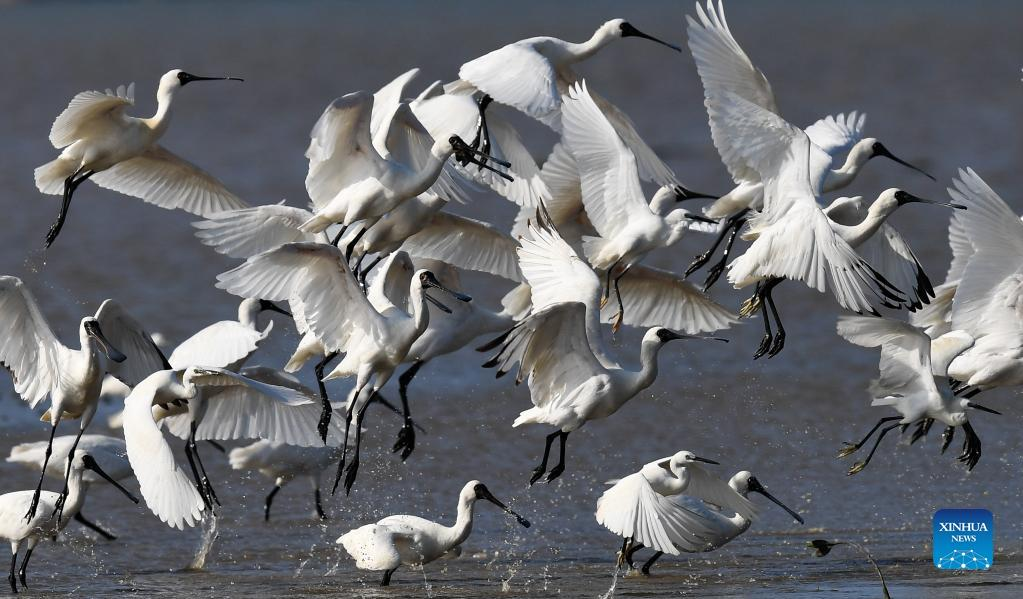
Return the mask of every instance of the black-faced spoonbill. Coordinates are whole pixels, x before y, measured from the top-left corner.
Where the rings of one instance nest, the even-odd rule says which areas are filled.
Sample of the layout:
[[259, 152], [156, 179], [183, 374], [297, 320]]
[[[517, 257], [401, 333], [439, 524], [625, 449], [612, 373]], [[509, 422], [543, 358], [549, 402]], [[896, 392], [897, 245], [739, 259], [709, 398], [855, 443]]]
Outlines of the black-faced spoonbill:
[[[713, 107], [723, 93], [733, 93], [761, 108], [775, 114], [779, 113], [774, 93], [765, 75], [755, 66], [733, 36], [726, 21], [722, 1], [715, 7], [713, 0], [708, 0], [706, 10], [697, 2], [696, 9], [699, 22], [687, 14], [689, 46], [703, 84], [712, 137], [722, 159], [737, 186], [719, 199], [705, 211], [710, 218], [728, 218], [718, 237], [710, 249], [696, 258], [686, 272], [686, 276], [705, 265], [721, 242], [728, 238], [722, 259], [710, 268], [703, 290], [708, 289], [724, 271], [732, 246], [739, 231], [748, 219], [750, 210], [759, 211], [763, 208], [764, 180], [759, 172], [733, 151], [725, 138], [728, 133], [721, 129], [720, 116]], [[931, 175], [896, 157], [876, 139], [863, 137], [865, 115], [853, 112], [847, 115], [827, 116], [806, 128], [803, 132], [829, 157], [822, 185], [824, 192], [832, 191], [848, 185], [872, 157], [885, 157], [934, 179]], [[843, 165], [836, 169], [830, 169], [832, 160], [847, 150], [847, 156]]]
[[[603, 504], [605, 511], [605, 520], [613, 520], [606, 512], [620, 511], [622, 507], [628, 507], [631, 500], [645, 506], [655, 505], [670, 515], [662, 520], [667, 526], [677, 523], [685, 527], [692, 518], [697, 518], [698, 527], [667, 531], [671, 537], [681, 532], [683, 536], [698, 534], [701, 545], [694, 550], [689, 548], [689, 543], [682, 544], [672, 541], [673, 548], [683, 552], [706, 552], [715, 550], [730, 542], [748, 530], [754, 520], [729, 508], [718, 505], [712, 501], [703, 499], [687, 489], [683, 492], [658, 499], [651, 497], [640, 482], [636, 481], [631, 485], [642, 492], [630, 498], [628, 491], [620, 491], [614, 494], [609, 490], [598, 503], [598, 512]], [[751, 492], [762, 494], [787, 512], [800, 524], [804, 522], [801, 516], [787, 507], [776, 498], [748, 471], [739, 471], [728, 482], [728, 486], [739, 495], [748, 499]], [[634, 555], [645, 545], [633, 541], [624, 558], [630, 569], [634, 569]], [[655, 552], [641, 567], [642, 574], [649, 575], [650, 568], [665, 553], [655, 548]], [[638, 511], [644, 511], [647, 507], [639, 507]]]
[[[46, 457], [47, 441], [24, 443], [14, 446], [11, 450], [6, 462], [23, 464], [35, 471], [43, 471], [46, 461], [45, 474], [54, 479], [61, 480], [65, 479], [67, 458], [76, 439], [76, 435], [66, 435], [53, 439], [51, 459], [47, 462]], [[79, 441], [77, 450], [87, 452], [102, 468], [111, 479], [119, 481], [134, 475], [127, 457], [125, 442], [121, 439], [104, 435], [92, 434], [84, 434]], [[94, 531], [107, 540], [116, 540], [117, 537], [85, 518], [80, 508], [72, 517], [75, 521]], [[89, 470], [83, 474], [82, 484], [87, 487], [103, 478]]]
[[476, 501], [482, 499], [489, 501], [516, 518], [519, 524], [527, 528], [531, 525], [528, 521], [494, 497], [487, 487], [479, 481], [474, 480], [466, 483], [459, 495], [456, 520], [453, 526], [446, 526], [417, 516], [405, 515], [388, 516], [374, 524], [366, 525], [342, 535], [336, 540], [355, 561], [359, 569], [384, 572], [380, 586], [389, 586], [391, 577], [400, 566], [422, 566], [440, 558], [457, 557], [461, 552], [461, 545], [471, 533]]
[[339, 446], [326, 446], [304, 447], [262, 439], [249, 445], [232, 449], [228, 455], [229, 463], [234, 470], [254, 470], [274, 481], [274, 486], [264, 501], [264, 520], [269, 522], [271, 506], [275, 497], [282, 487], [297, 477], [308, 478], [313, 485], [316, 515], [321, 519], [328, 519], [321, 505], [320, 481], [322, 473], [341, 457], [341, 450]]
[[[16, 392], [34, 408], [49, 396], [50, 406], [41, 419], [50, 423], [50, 446], [45, 455], [36, 497], [41, 489], [46, 465], [52, 450], [52, 441], [59, 423], [63, 418], [80, 419], [79, 439], [96, 413], [103, 378], [108, 372], [129, 385], [134, 385], [150, 373], [165, 367], [167, 360], [138, 322], [114, 300], [105, 300], [95, 315], [83, 318], [79, 327], [80, 349], [74, 350], [63, 345], [54, 334], [28, 288], [17, 277], [3, 276], [0, 280], [0, 363], [12, 373]], [[24, 517], [32, 519], [37, 503], [33, 501]]]
[[47, 233], [46, 246], [50, 246], [58, 235], [65, 221], [73, 194], [80, 184], [90, 178], [100, 186], [134, 197], [167, 209], [181, 209], [201, 216], [246, 205], [208, 173], [157, 144], [169, 125], [172, 105], [176, 92], [190, 82], [208, 80], [242, 80], [234, 77], [199, 77], [175, 68], [161, 77], [157, 93], [157, 113], [148, 119], [125, 115], [125, 109], [134, 105], [134, 84], [105, 92], [89, 91], [78, 93], [53, 123], [49, 138], [54, 147], [63, 150], [59, 157], [35, 170], [36, 185], [41, 192], [56, 195], [63, 194], [63, 201], [58, 218]]
[[[641, 32], [625, 20], [618, 18], [605, 22], [586, 42], [574, 43], [551, 37], [534, 37], [512, 43], [462, 65], [459, 71], [459, 80], [444, 86], [448, 93], [461, 94], [481, 92], [499, 103], [509, 105], [544, 123], [556, 131], [561, 131], [562, 99], [571, 85], [579, 80], [572, 66], [587, 59], [612, 42], [627, 37], [648, 39], [680, 52], [681, 48]], [[637, 159], [640, 177], [663, 185], [679, 184], [674, 174], [644, 141], [635, 129], [631, 119], [605, 98], [592, 94], [596, 103]], [[481, 115], [488, 99], [484, 96], [481, 100]], [[481, 119], [481, 129], [485, 122]]]
[[993, 410], [955, 396], [945, 385], [940, 390], [934, 376], [934, 371], [941, 371], [962, 349], [946, 346], [943, 353], [932, 353], [931, 339], [921, 330], [907, 323], [886, 319], [867, 317], [840, 317], [837, 327], [838, 333], [852, 343], [866, 347], [881, 347], [880, 377], [871, 384], [872, 405], [889, 405], [902, 415], [881, 418], [862, 440], [855, 444], [849, 443], [839, 452], [838, 457], [845, 457], [857, 451], [880, 429], [874, 444], [866, 458], [854, 464], [848, 471], [849, 476], [858, 473], [867, 466], [885, 435], [893, 429], [901, 426], [903, 430], [913, 423], [918, 425], [913, 441], [925, 435], [932, 422], [936, 420], [946, 425], [942, 453], [952, 440], [952, 433], [956, 427], [962, 427], [967, 436], [960, 459], [971, 471], [981, 458], [981, 442], [969, 421], [966, 410], [971, 408], [998, 414]]
[[678, 200], [709, 196], [692, 192], [679, 185], [663, 185], [647, 203], [641, 187], [635, 157], [594, 102], [587, 89], [584, 81], [573, 85], [563, 100], [562, 113], [562, 142], [573, 158], [580, 174], [582, 200], [587, 216], [599, 235], [582, 237], [584, 251], [590, 264], [596, 269], [608, 273], [602, 305], [609, 299], [613, 279], [619, 310], [612, 325], [615, 332], [621, 325], [625, 314], [618, 282], [652, 250], [673, 246], [687, 232], [692, 221], [715, 222], [683, 209], [672, 209]]
[[[469, 302], [470, 297], [445, 287], [427, 270], [416, 271], [409, 286], [407, 303], [377, 308], [364, 294], [341, 251], [333, 245], [313, 243], [291, 243], [250, 258], [242, 265], [218, 276], [217, 286], [237, 295], [267, 298], [274, 301], [300, 302], [306, 324], [328, 351], [345, 353], [345, 357], [323, 380], [356, 376], [356, 383], [351, 393], [346, 416], [346, 441], [355, 416], [355, 454], [346, 471], [345, 488], [349, 493], [358, 471], [361, 426], [365, 409], [404, 360], [413, 342], [425, 331], [429, 321], [428, 301], [445, 312], [451, 310], [427, 292], [432, 288], [439, 289], [459, 301]], [[321, 423], [325, 428], [330, 419], [330, 406], [326, 402]], [[335, 489], [346, 461], [340, 463]]]
[[[66, 483], [67, 493], [41, 492], [28, 490], [12, 492], [0, 495], [0, 537], [11, 542], [12, 558], [9, 579], [12, 592], [17, 593], [16, 570], [18, 552], [22, 542], [27, 542], [27, 550], [18, 577], [23, 587], [27, 587], [26, 576], [27, 566], [33, 550], [40, 540], [52, 537], [64, 529], [81, 507], [87, 486], [83, 481], [83, 473], [85, 469], [91, 470], [124, 493], [132, 502], [139, 503], [137, 499], [106, 473], [89, 454], [81, 450], [76, 450], [73, 459], [67, 459], [66, 470], [69, 474]], [[26, 510], [35, 514], [30, 518], [24, 518]], [[31, 507], [38, 504], [38, 509]]]

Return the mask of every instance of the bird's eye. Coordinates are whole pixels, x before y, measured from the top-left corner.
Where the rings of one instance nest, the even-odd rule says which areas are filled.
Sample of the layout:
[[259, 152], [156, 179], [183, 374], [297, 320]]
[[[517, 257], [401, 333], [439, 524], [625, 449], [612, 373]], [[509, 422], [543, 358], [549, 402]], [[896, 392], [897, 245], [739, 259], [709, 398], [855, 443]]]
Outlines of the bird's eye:
[[179, 72], [177, 75], [179, 81], [183, 84], [187, 82], [187, 74], [184, 72]]
[[894, 196], [897, 201], [904, 201], [908, 199], [909, 199], [908, 194], [905, 192], [900, 190], [895, 192]]

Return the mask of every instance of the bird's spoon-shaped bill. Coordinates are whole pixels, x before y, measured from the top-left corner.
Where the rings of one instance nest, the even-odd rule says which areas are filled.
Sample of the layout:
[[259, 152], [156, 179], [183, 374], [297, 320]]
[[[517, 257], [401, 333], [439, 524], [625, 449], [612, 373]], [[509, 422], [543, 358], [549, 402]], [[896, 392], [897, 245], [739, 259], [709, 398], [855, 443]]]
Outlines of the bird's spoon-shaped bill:
[[801, 524], [805, 523], [803, 518], [797, 513], [785, 505], [779, 500], [767, 491], [765, 487], [754, 477], [749, 480], [749, 491], [759, 493], [780, 507], [793, 517], [797, 521]]
[[138, 504], [140, 500], [102, 470], [96, 461], [90, 455], [85, 455], [83, 458], [83, 465], [99, 475], [129, 498], [133, 503]]
[[480, 499], [485, 499], [496, 505], [509, 514], [515, 517], [518, 523], [527, 529], [531, 526], [530, 522], [513, 510], [504, 504], [495, 497], [493, 495], [486, 486], [482, 484], [478, 484], [475, 488], [476, 496]]

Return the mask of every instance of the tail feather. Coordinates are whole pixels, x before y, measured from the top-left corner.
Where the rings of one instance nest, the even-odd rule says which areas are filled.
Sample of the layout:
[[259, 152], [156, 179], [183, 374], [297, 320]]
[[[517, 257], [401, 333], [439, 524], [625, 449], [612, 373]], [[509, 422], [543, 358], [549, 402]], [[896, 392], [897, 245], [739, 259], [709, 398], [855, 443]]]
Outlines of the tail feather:
[[58, 158], [35, 169], [34, 174], [36, 184], [39, 191], [45, 194], [60, 195], [63, 193], [64, 180], [73, 174], [77, 168], [75, 162], [62, 158]]

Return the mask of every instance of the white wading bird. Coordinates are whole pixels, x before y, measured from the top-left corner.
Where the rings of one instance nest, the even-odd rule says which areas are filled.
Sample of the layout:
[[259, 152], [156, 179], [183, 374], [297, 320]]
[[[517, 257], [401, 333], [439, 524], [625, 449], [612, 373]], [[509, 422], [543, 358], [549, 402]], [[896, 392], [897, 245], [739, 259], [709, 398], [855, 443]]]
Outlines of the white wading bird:
[[89, 91], [78, 93], [54, 122], [49, 137], [54, 147], [63, 150], [59, 157], [35, 170], [36, 185], [41, 192], [56, 195], [63, 194], [63, 201], [58, 218], [47, 233], [46, 246], [50, 246], [59, 234], [67, 215], [72, 196], [79, 185], [90, 178], [100, 186], [141, 199], [166, 209], [181, 209], [197, 215], [207, 215], [224, 210], [244, 207], [244, 203], [213, 177], [198, 167], [168, 151], [157, 143], [169, 125], [173, 100], [177, 91], [191, 81], [214, 80], [242, 80], [234, 77], [199, 77], [175, 68], [162, 76], [157, 91], [157, 112], [152, 118], [139, 118], [126, 115], [124, 109], [134, 105], [134, 84], [105, 92]]
[[968, 206], [968, 210], [955, 216], [973, 249], [965, 261], [952, 303], [949, 319], [950, 332], [935, 340], [936, 345], [960, 343], [966, 347], [948, 363], [947, 372], [935, 368], [935, 373], [957, 381], [957, 393], [969, 397], [983, 390], [1023, 384], [1023, 314], [1020, 307], [1023, 303], [1023, 222], [1003, 200], [972, 170], [962, 171], [949, 192], [953, 199]]
[[232, 449], [228, 455], [230, 466], [235, 470], [254, 470], [274, 481], [274, 486], [265, 499], [264, 510], [264, 521], [269, 521], [272, 502], [283, 486], [298, 477], [308, 478], [313, 485], [316, 515], [321, 519], [328, 519], [321, 505], [320, 479], [323, 472], [341, 458], [341, 447], [330, 446], [304, 447], [278, 442], [274, 442], [263, 439], [249, 445]]
[[[596, 518], [599, 523], [623, 538], [623, 544], [618, 556], [618, 566], [630, 561], [636, 545], [650, 547], [660, 552], [678, 556], [680, 551], [691, 552], [709, 551], [715, 548], [713, 542], [721, 540], [723, 523], [717, 518], [672, 499], [683, 493], [691, 499], [701, 500], [748, 522], [756, 517], [757, 509], [749, 499], [730, 485], [705, 471], [697, 463], [719, 464], [718, 462], [697, 456], [690, 451], [680, 451], [672, 455], [644, 465], [641, 470], [617, 481], [597, 501]], [[798, 520], [803, 522], [799, 516], [785, 508]], [[785, 507], [764, 491], [765, 495]]]
[[[727, 235], [728, 239], [722, 259], [710, 269], [703, 289], [709, 288], [723, 272], [736, 234], [746, 221], [748, 210], [762, 210], [765, 181], [759, 172], [733, 151], [728, 132], [722, 130], [720, 118], [713, 108], [722, 93], [733, 93], [764, 110], [779, 114], [773, 90], [764, 74], [756, 68], [730, 31], [721, 1], [716, 8], [712, 0], [708, 0], [706, 10], [697, 2], [696, 9], [699, 22], [687, 14], [689, 46], [703, 84], [712, 137], [724, 163], [737, 186], [719, 199], [705, 213], [712, 218], [728, 218], [719, 236], [710, 249], [695, 260], [686, 271], [687, 276], [707, 263], [715, 250]], [[828, 157], [822, 188], [826, 193], [848, 185], [871, 158], [885, 157], [934, 179], [931, 175], [896, 157], [876, 139], [862, 137], [865, 115], [853, 112], [848, 115], [827, 116], [806, 128], [805, 133]], [[836, 169], [831, 169], [832, 161], [844, 151], [849, 151], [844, 164]]]
[[524, 527], [531, 527], [528, 521], [494, 497], [484, 484], [475, 480], [467, 482], [459, 494], [456, 522], [450, 527], [416, 516], [406, 515], [389, 516], [373, 524], [369, 524], [348, 532], [336, 540], [354, 560], [358, 569], [384, 572], [380, 586], [389, 586], [391, 577], [400, 566], [421, 566], [441, 558], [457, 557], [461, 552], [461, 545], [471, 533], [474, 515], [474, 505], [477, 500], [484, 499], [493, 503], [512, 516]]
[[[681, 544], [671, 540], [674, 549], [687, 552], [708, 552], [720, 548], [748, 530], [752, 523], [752, 519], [703, 497], [692, 488], [692, 477], [686, 489], [681, 493], [663, 496], [653, 489], [654, 483], [645, 483], [636, 479], [624, 486], [625, 480], [644, 475], [642, 471], [616, 483], [624, 487], [612, 494], [613, 488], [605, 493], [598, 502], [598, 519], [600, 515], [599, 510], [604, 509], [605, 526], [611, 527], [610, 522], [621, 522], [623, 510], [635, 509], [634, 525], [643, 524], [652, 525], [654, 531], [659, 524], [682, 524], [681, 530], [671, 530], [664, 527], [670, 539], [680, 534], [695, 536], [697, 530], [699, 542], [697, 549], [690, 549], [691, 543]], [[804, 523], [803, 518], [783, 504], [766, 490], [760, 482], [749, 471], [739, 471], [728, 482], [728, 487], [743, 498], [748, 498], [750, 492], [760, 493], [786, 511], [800, 524]], [[645, 546], [634, 539], [623, 558], [630, 568], [635, 569], [633, 556]], [[649, 575], [650, 568], [665, 552], [657, 549], [641, 568], [642, 574]], [[691, 528], [686, 525], [695, 518], [698, 528]], [[670, 476], [666, 472], [657, 472], [655, 477]], [[643, 469], [649, 472], [653, 469], [648, 466]], [[658, 513], [664, 513], [668, 517], [659, 517]], [[621, 530], [611, 529], [618, 534], [622, 534]], [[692, 471], [691, 465], [684, 470]]]
[[[429, 321], [428, 300], [444, 311], [451, 310], [427, 293], [428, 288], [438, 288], [460, 301], [471, 301], [470, 297], [446, 288], [427, 270], [416, 271], [410, 284], [408, 306], [388, 306], [380, 310], [366, 297], [340, 250], [332, 245], [313, 243], [291, 243], [250, 258], [244, 264], [218, 276], [218, 287], [237, 295], [300, 303], [304, 322], [328, 351], [345, 353], [345, 357], [323, 380], [357, 376], [347, 409], [344, 448], [355, 415], [355, 454], [346, 472], [345, 487], [348, 493], [359, 470], [360, 430], [365, 409], [405, 359], [412, 344], [425, 330]], [[320, 431], [323, 435], [331, 413], [329, 403], [324, 403]], [[335, 487], [346, 462], [342, 458]]]
[[952, 358], [963, 349], [946, 345], [941, 353], [931, 353], [942, 348], [938, 343], [932, 348], [931, 340], [923, 331], [907, 323], [886, 319], [867, 317], [842, 317], [838, 320], [837, 333], [852, 343], [865, 347], [881, 347], [880, 377], [871, 384], [872, 405], [889, 405], [902, 415], [881, 418], [862, 440], [856, 444], [849, 443], [839, 452], [838, 457], [845, 457], [860, 449], [880, 427], [881, 429], [870, 452], [864, 460], [855, 463], [847, 474], [854, 475], [864, 469], [870, 461], [884, 436], [893, 429], [901, 426], [904, 430], [911, 424], [919, 425], [911, 442], [925, 435], [935, 419], [946, 425], [942, 453], [951, 442], [955, 427], [962, 427], [967, 436], [960, 459], [971, 471], [981, 457], [981, 443], [967, 417], [966, 408], [972, 408], [997, 414], [999, 413], [954, 395], [945, 385], [939, 390], [933, 372], [944, 370]]
[[[884, 306], [896, 308], [915, 304], [854, 251], [876, 233], [887, 217], [905, 203], [921, 202], [959, 208], [963, 206], [923, 199], [894, 188], [883, 191], [868, 210], [865, 219], [853, 225], [842, 225], [828, 218], [818, 203], [830, 159], [802, 130], [788, 123], [774, 113], [760, 108], [737, 95], [727, 92], [707, 104], [718, 123], [721, 143], [735, 160], [760, 173], [766, 182], [764, 210], [752, 218], [744, 238], [754, 240], [747, 251], [729, 264], [728, 280], [738, 289], [756, 283], [756, 292], [743, 306], [740, 314], [747, 317], [760, 310], [765, 322], [765, 336], [753, 357], [775, 356], [784, 347], [785, 333], [772, 297], [772, 290], [784, 279], [798, 280], [821, 292], [830, 291], [841, 306], [852, 311], [876, 313], [868, 296], [872, 293]], [[778, 329], [773, 336], [767, 311], [768, 306]]]
[[[460, 80], [447, 85], [446, 91], [453, 94], [482, 92], [484, 96], [480, 100], [482, 114], [489, 96], [499, 103], [509, 105], [561, 132], [561, 118], [562, 98], [579, 78], [572, 68], [615, 40], [626, 37], [638, 37], [654, 41], [680, 52], [681, 48], [642, 33], [623, 19], [613, 19], [603, 24], [585, 43], [574, 43], [551, 37], [534, 37], [512, 43], [462, 65], [459, 71]], [[595, 96], [594, 100], [636, 157], [641, 178], [665, 185], [677, 184], [674, 174], [641, 138], [630, 119], [615, 106], [602, 97]], [[482, 118], [480, 124], [482, 136], [487, 137]]]
[[[125, 442], [121, 439], [104, 435], [86, 434], [80, 438], [77, 449], [92, 456], [110, 478], [119, 481], [134, 475], [127, 458]], [[13, 447], [7, 459], [8, 463], [18, 463], [30, 468], [34, 471], [42, 471], [46, 460], [47, 441], [21, 443]], [[52, 449], [53, 453], [45, 468], [45, 474], [54, 479], [63, 480], [65, 476], [67, 459], [76, 436], [68, 435], [55, 438]], [[107, 540], [116, 540], [117, 537], [85, 518], [80, 507], [72, 519], [94, 531]], [[91, 472], [84, 472], [82, 484], [86, 487], [101, 480], [100, 476]]]
[[[67, 493], [43, 492], [40, 496], [36, 490], [17, 491], [0, 495], [0, 538], [9, 540], [12, 552], [11, 568], [8, 579], [13, 593], [17, 594], [16, 569], [18, 554], [22, 542], [27, 542], [27, 550], [18, 576], [23, 587], [27, 587], [26, 576], [27, 566], [32, 553], [39, 541], [53, 537], [63, 530], [81, 507], [87, 487], [83, 480], [83, 471], [88, 468], [116, 487], [135, 503], [140, 501], [104, 472], [89, 454], [81, 450], [73, 452], [74, 459], [67, 459], [66, 470], [68, 474], [66, 483]], [[23, 517], [27, 509], [35, 514], [30, 518]], [[38, 503], [38, 510], [29, 506]]]
[[[168, 360], [170, 369], [183, 370], [191, 366], [222, 368], [237, 372], [268, 338], [274, 323], [269, 321], [265, 329], [260, 330], [258, 318], [263, 311], [271, 311], [291, 317], [289, 312], [266, 300], [247, 298], [239, 303], [237, 320], [223, 320], [204, 327], [176, 347]], [[238, 420], [246, 418], [249, 406], [243, 403], [231, 405], [243, 411], [235, 413], [228, 411], [226, 402], [218, 402], [215, 409], [218, 413], [198, 435], [198, 430], [207, 417], [208, 403], [202, 390], [189, 403], [185, 414], [165, 415], [162, 423], [171, 433], [185, 441], [185, 453], [191, 463], [194, 459], [202, 478], [203, 491], [215, 502], [219, 503], [208, 477], [196, 445], [196, 440], [231, 440], [236, 438]], [[276, 430], [261, 430], [261, 434], [276, 434]], [[308, 435], [302, 435], [308, 444], [314, 441]]]
[[[109, 372], [131, 387], [153, 371], [166, 367], [167, 360], [138, 322], [113, 300], [105, 300], [95, 315], [82, 318], [79, 328], [80, 349], [74, 350], [64, 345], [56, 338], [29, 289], [17, 277], [3, 276], [0, 280], [0, 363], [11, 372], [16, 391], [33, 409], [49, 396], [50, 406], [41, 419], [50, 423], [51, 431], [36, 494], [38, 500], [56, 429], [62, 419], [80, 419], [79, 439], [91, 422], [96, 412], [103, 379]], [[37, 502], [33, 501], [24, 517], [31, 519], [35, 513]]]
[[[288, 418], [287, 407], [293, 409], [314, 403], [309, 395], [299, 389], [267, 383], [225, 369], [190, 367], [184, 370], [165, 370], [153, 373], [136, 386], [125, 401], [124, 432], [128, 457], [139, 483], [142, 495], [151, 511], [171, 527], [183, 529], [185, 525], [192, 526], [203, 517], [203, 512], [213, 508], [194, 463], [190, 463], [195, 485], [178, 467], [173, 454], [156, 421], [162, 415], [171, 414], [183, 404], [205, 391], [212, 418], [216, 406], [222, 402], [227, 404], [232, 413], [249, 413], [237, 438], [254, 438], [272, 424], [283, 430], [312, 429], [314, 418]], [[240, 402], [246, 409], [235, 408]]]
[[575, 161], [580, 174], [582, 199], [586, 213], [599, 236], [582, 236], [583, 248], [590, 265], [608, 275], [602, 303], [606, 303], [610, 295], [613, 275], [619, 310], [612, 329], [617, 330], [622, 323], [624, 308], [618, 285], [621, 278], [653, 249], [670, 247], [678, 242], [689, 228], [690, 221], [715, 222], [682, 209], [671, 209], [678, 200], [710, 196], [694, 193], [677, 184], [661, 186], [648, 203], [644, 198], [635, 157], [597, 106], [582, 82], [573, 85], [563, 100], [562, 113], [562, 142]]
[[374, 144], [371, 128], [374, 96], [366, 92], [355, 92], [338, 99], [329, 105], [314, 127], [307, 153], [310, 165], [305, 185], [317, 209], [314, 216], [300, 226], [305, 233], [320, 233], [332, 224], [340, 222], [347, 226], [355, 221], [378, 218], [402, 203], [429, 190], [446, 199], [458, 199], [464, 197], [444, 168], [448, 158], [454, 153], [457, 159], [483, 166], [489, 157], [471, 148], [455, 134], [434, 141], [407, 104], [398, 104], [386, 126], [375, 131], [380, 143]]
[[[480, 347], [479, 351], [499, 350], [483, 367], [497, 367], [497, 377], [503, 376], [519, 362], [516, 384], [527, 379], [534, 407], [520, 414], [512, 426], [535, 423], [551, 425], [559, 429], [547, 436], [542, 462], [533, 471], [529, 484], [535, 483], [546, 471], [551, 447], [555, 439], [560, 439], [559, 463], [549, 471], [547, 483], [556, 478], [565, 470], [565, 444], [567, 436], [590, 420], [608, 417], [653, 383], [657, 375], [657, 355], [665, 343], [675, 339], [698, 338], [658, 326], [649, 329], [642, 339], [639, 372], [623, 368], [609, 359], [601, 337], [596, 307], [600, 283], [592, 269], [576, 256], [541, 212], [537, 224], [530, 224], [527, 235], [521, 239], [520, 266], [532, 289], [534, 309], [532, 314], [503, 335]], [[725, 327], [729, 320], [711, 312]]]

